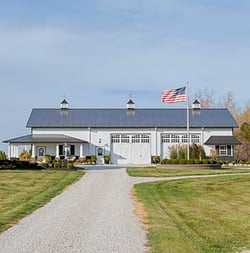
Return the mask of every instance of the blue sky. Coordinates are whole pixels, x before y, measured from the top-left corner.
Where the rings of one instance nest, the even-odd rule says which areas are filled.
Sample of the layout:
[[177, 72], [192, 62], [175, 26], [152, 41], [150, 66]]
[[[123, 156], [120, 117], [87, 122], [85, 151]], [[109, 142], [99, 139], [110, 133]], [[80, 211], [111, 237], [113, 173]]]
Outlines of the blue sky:
[[[218, 98], [227, 92], [232, 91], [238, 104], [242, 107], [249, 101], [250, 87], [250, 1], [246, 0], [237, 1], [229, 0], [128, 0], [121, 1], [109, 0], [58, 0], [42, 1], [14, 0], [8, 1], [0, 0], [0, 46], [1, 122], [0, 140], [24, 135], [30, 132], [25, 126], [32, 108], [49, 107], [58, 107], [65, 95], [71, 107], [124, 107], [131, 93], [137, 107], [183, 107], [183, 103], [171, 105], [161, 104], [161, 90], [183, 87], [189, 80], [191, 98], [198, 90], [212, 89]], [[0, 143], [0, 150], [7, 150], [7, 145]]]

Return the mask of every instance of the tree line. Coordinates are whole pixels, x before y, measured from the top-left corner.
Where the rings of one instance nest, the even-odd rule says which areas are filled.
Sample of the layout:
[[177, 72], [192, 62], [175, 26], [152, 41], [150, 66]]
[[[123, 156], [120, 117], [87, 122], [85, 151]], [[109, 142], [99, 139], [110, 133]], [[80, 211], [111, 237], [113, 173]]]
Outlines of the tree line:
[[234, 136], [238, 138], [242, 143], [241, 145], [236, 145], [234, 151], [234, 155], [236, 159], [246, 161], [250, 160], [250, 100], [245, 104], [243, 108], [240, 107], [235, 100], [233, 92], [229, 91], [216, 100], [215, 92], [212, 90], [205, 89], [203, 90], [199, 90], [195, 93], [194, 98], [198, 100], [201, 104], [201, 108], [221, 107], [225, 107], [230, 111], [237, 122], [239, 126], [239, 128], [234, 129]]

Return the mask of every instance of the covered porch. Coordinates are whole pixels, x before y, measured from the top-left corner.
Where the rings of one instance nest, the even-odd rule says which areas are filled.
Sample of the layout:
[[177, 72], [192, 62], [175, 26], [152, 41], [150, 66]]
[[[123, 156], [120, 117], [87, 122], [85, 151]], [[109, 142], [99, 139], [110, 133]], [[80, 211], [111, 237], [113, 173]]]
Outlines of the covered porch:
[[209, 138], [204, 144], [209, 146], [213, 148], [216, 152], [216, 155], [218, 159], [232, 161], [234, 157], [234, 146], [236, 145], [240, 145], [241, 143], [236, 137], [232, 136], [210, 136]]
[[88, 142], [84, 140], [61, 134], [42, 134], [44, 135], [36, 134], [32, 134], [10, 139], [3, 142], [9, 144], [8, 151], [8, 155], [9, 159], [14, 159], [19, 158], [19, 151], [20, 153], [19, 147], [22, 146], [27, 150], [30, 149], [31, 151], [31, 155], [32, 159], [44, 159], [45, 155], [47, 154], [58, 159], [66, 158], [71, 156], [80, 157], [80, 158], [84, 156], [84, 149], [86, 149]]

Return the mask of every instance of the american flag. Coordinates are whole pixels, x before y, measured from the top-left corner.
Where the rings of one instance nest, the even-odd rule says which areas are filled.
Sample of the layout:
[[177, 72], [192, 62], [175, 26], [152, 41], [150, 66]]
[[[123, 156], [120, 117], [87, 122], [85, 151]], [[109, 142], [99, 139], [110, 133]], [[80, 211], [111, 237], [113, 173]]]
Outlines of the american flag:
[[162, 102], [165, 103], [173, 103], [182, 102], [186, 102], [186, 95], [185, 93], [186, 87], [182, 87], [182, 88], [173, 89], [164, 91], [162, 93]]

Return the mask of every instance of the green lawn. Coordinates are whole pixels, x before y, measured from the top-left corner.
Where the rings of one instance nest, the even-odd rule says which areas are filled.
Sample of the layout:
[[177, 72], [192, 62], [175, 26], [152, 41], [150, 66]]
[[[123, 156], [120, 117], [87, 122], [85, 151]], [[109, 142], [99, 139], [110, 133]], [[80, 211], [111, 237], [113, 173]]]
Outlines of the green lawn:
[[156, 253], [222, 253], [239, 252], [244, 248], [250, 250], [250, 175], [242, 175], [236, 176], [228, 176], [211, 178], [189, 179], [181, 180], [165, 181], [150, 183], [146, 183], [135, 185], [136, 197], [145, 204], [145, 209], [148, 214], [149, 233], [148, 234], [149, 243], [152, 247], [151, 252]]
[[138, 168], [128, 168], [127, 171], [129, 175], [129, 176], [144, 177], [168, 177], [175, 176], [196, 175], [204, 175], [217, 174], [238, 173], [249, 173], [250, 171], [250, 170], [238, 169], [228, 169], [224, 168], [220, 169], [170, 169], [151, 167], [140, 167]]
[[9, 170], [0, 170], [0, 233], [17, 223], [20, 219], [29, 214], [46, 203], [52, 198], [60, 193], [67, 186], [73, 183], [83, 175], [83, 171], [50, 171], [44, 170], [40, 171], [16, 170], [17, 171]]

